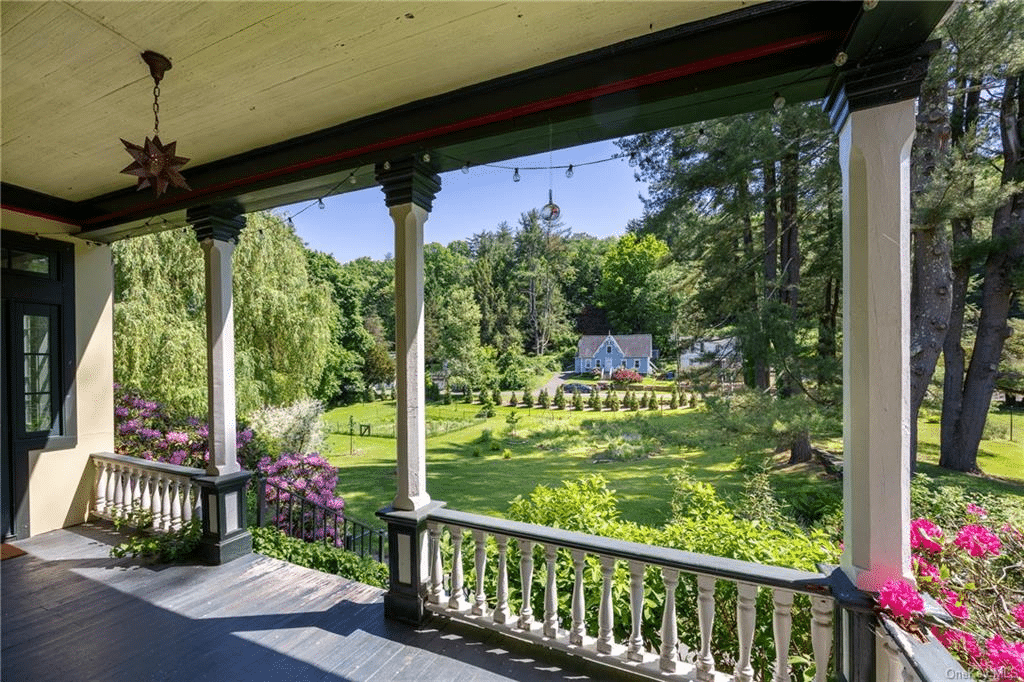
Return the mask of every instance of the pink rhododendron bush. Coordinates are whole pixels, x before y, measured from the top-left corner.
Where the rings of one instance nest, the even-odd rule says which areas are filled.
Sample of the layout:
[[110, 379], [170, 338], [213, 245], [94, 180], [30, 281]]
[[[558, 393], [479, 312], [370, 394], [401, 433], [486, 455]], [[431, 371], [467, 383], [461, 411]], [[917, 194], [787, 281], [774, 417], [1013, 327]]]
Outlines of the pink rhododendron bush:
[[[910, 535], [913, 568], [917, 581], [917, 588], [902, 580], [889, 580], [878, 594], [879, 607], [906, 629], [915, 630], [928, 627], [938, 640], [977, 678], [1005, 682], [1024, 680], [1024, 537], [1019, 528], [1008, 522], [991, 519], [984, 507], [970, 502], [964, 510], [959, 527], [943, 527], [927, 518], [915, 518], [911, 523]], [[925, 605], [920, 593], [927, 593], [946, 609], [954, 621], [950, 626], [942, 626], [924, 617]]]

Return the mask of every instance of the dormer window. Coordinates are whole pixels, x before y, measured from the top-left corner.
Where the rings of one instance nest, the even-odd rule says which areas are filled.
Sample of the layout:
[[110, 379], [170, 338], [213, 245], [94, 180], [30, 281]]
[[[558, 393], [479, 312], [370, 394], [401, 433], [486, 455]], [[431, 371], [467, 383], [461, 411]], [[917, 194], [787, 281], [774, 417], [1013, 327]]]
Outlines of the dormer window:
[[612, 352], [611, 347], [611, 345], [607, 345], [606, 349], [606, 353], [610, 354]]

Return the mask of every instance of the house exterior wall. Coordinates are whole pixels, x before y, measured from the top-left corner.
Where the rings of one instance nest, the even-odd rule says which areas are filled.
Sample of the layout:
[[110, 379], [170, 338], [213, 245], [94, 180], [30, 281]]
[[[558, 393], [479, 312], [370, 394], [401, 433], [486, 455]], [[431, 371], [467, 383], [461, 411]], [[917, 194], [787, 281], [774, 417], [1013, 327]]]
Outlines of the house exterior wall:
[[114, 451], [113, 403], [113, 273], [111, 251], [107, 246], [75, 245], [75, 296], [76, 370], [71, 389], [75, 399], [77, 443], [74, 447], [55, 450], [34, 450], [29, 453], [29, 501], [31, 533], [35, 534], [85, 522], [95, 478], [88, 457], [93, 452]]
[[612, 340], [606, 338], [601, 344], [593, 355], [587, 356], [581, 356], [578, 352], [575, 358], [574, 367], [576, 374], [591, 372], [595, 369], [601, 369], [604, 374], [608, 374], [616, 369], [621, 367], [634, 370], [644, 375], [651, 373], [651, 357], [642, 357], [626, 356], [619, 345]]

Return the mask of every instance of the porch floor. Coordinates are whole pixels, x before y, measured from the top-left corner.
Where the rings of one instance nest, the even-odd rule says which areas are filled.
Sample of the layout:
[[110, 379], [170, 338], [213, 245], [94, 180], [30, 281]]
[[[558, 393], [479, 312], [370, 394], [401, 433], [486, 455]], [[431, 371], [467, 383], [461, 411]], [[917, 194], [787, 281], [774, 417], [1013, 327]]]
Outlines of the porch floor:
[[13, 681], [192, 680], [278, 680], [541, 681], [593, 679], [570, 660], [551, 663], [551, 654], [538, 657], [536, 647], [506, 640], [476, 629], [437, 620], [420, 630], [384, 619], [383, 590], [254, 554], [218, 567], [191, 564], [153, 565], [136, 560], [111, 559], [108, 550], [121, 539], [107, 525], [87, 524], [14, 542], [28, 554], [3, 561], [0, 570], [2, 590], [0, 678]]

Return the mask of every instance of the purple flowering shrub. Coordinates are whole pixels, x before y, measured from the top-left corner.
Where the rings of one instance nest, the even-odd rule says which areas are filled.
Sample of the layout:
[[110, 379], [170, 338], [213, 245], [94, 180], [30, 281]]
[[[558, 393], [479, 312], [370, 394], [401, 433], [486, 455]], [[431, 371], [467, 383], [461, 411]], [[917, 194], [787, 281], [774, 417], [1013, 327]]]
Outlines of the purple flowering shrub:
[[[174, 417], [159, 403], [144, 398], [134, 391], [115, 384], [115, 453], [188, 467], [205, 468], [209, 458], [208, 427], [205, 422], [194, 417], [182, 419]], [[240, 463], [245, 456], [253, 437], [252, 431], [246, 428], [238, 431], [236, 437]]]
[[337, 469], [319, 454], [282, 453], [279, 458], [263, 457], [257, 465], [258, 474], [266, 479], [265, 498], [267, 511], [274, 524], [291, 536], [314, 541], [330, 541], [340, 547], [343, 541], [344, 500], [335, 494], [337, 483]]
[[[1004, 682], [1024, 679], [1024, 534], [1010, 523], [989, 521], [986, 509], [973, 503], [966, 505], [964, 517], [968, 520], [954, 533], [948, 534], [931, 519], [917, 518], [911, 524], [912, 565], [919, 589], [935, 598], [955, 620], [952, 627], [931, 626], [932, 633], [962, 664], [980, 678]], [[923, 603], [917, 591], [907, 582], [894, 579], [887, 582], [878, 595], [878, 605], [903, 627], [913, 628], [923, 614]]]

